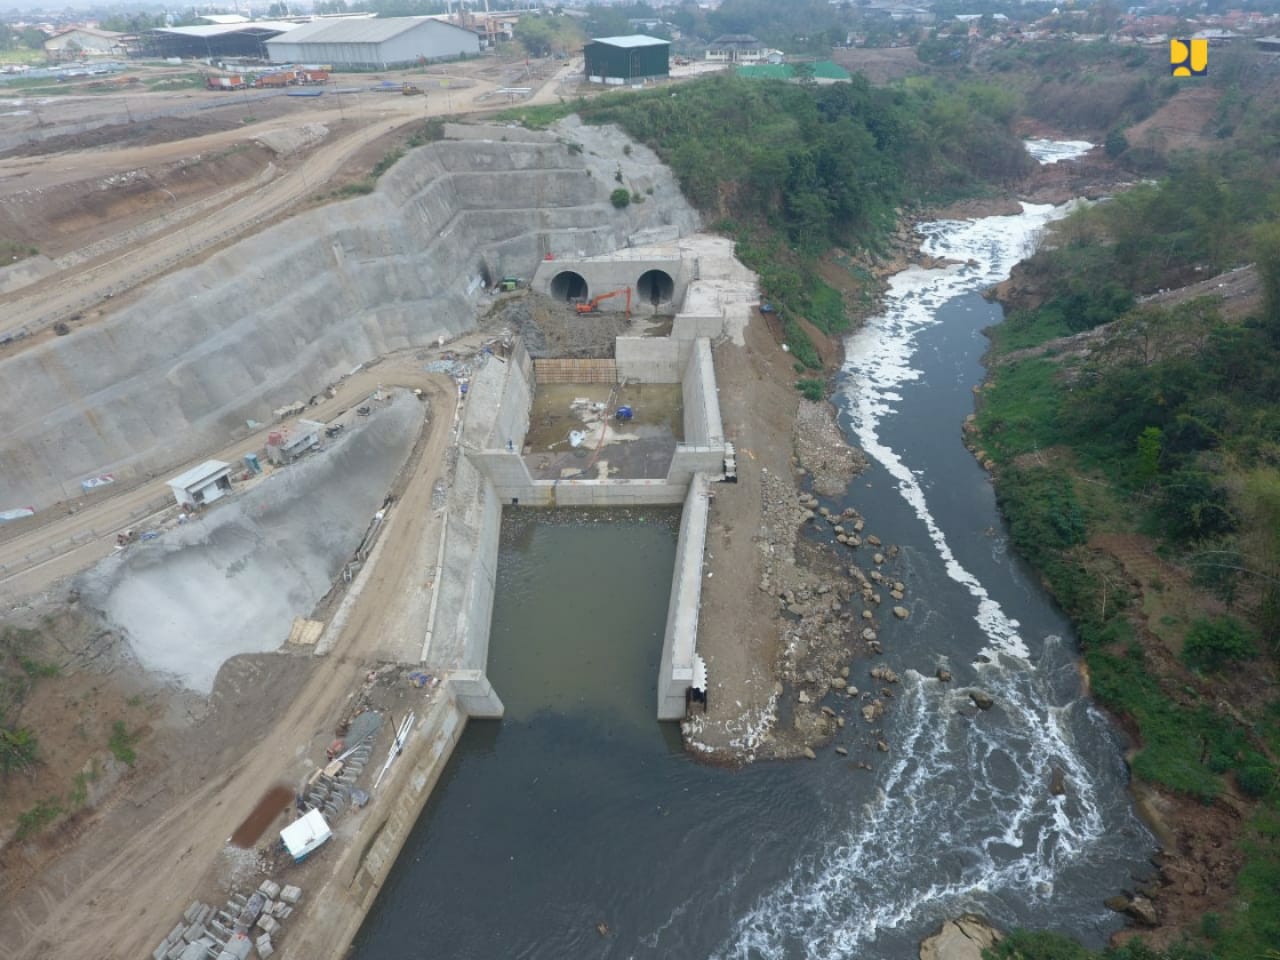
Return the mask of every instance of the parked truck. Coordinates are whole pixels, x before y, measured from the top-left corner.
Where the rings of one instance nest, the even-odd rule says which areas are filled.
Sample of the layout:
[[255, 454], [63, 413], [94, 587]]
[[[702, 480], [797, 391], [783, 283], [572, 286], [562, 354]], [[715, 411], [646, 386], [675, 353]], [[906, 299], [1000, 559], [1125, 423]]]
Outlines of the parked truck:
[[207, 88], [213, 90], [239, 90], [248, 88], [248, 83], [243, 75], [230, 75], [221, 77], [213, 76], [208, 77], [206, 83]]
[[261, 88], [282, 88], [296, 82], [293, 71], [280, 71], [260, 75], [255, 82], [255, 86]]

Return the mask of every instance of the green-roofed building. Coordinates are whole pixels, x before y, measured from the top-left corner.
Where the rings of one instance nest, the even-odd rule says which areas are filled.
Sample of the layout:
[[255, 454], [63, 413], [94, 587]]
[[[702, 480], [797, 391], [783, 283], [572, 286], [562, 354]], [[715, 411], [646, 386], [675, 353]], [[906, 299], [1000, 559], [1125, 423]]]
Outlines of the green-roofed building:
[[590, 83], [625, 84], [669, 76], [670, 43], [662, 39], [643, 35], [595, 38], [584, 46], [585, 74]]
[[[737, 68], [738, 75], [749, 78], [768, 79], [794, 79], [796, 75], [794, 64], [757, 64], [759, 65], [742, 66]], [[813, 77], [817, 80], [836, 81], [849, 81], [852, 75], [846, 70], [830, 60], [811, 63]]]

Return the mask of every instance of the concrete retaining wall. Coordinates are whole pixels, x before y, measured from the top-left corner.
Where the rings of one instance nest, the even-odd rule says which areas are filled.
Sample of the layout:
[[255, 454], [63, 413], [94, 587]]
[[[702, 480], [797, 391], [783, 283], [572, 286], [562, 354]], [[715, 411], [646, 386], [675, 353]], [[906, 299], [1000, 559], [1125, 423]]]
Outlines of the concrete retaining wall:
[[617, 373], [618, 379], [650, 383], [675, 383], [680, 381], [690, 350], [690, 342], [664, 338], [619, 337], [615, 339]]
[[695, 473], [705, 473], [715, 477], [724, 473], [724, 445], [704, 445], [678, 444], [667, 474], [667, 482], [683, 489], [688, 485]]
[[711, 350], [709, 340], [700, 338], [692, 342], [692, 348], [681, 379], [684, 414], [684, 435], [686, 443], [693, 446], [723, 445], [724, 439]]
[[[423, 656], [423, 664], [451, 680], [460, 706], [472, 718], [493, 718], [502, 716], [502, 703], [485, 676], [495, 583], [502, 506], [492, 484], [466, 455], [457, 458], [451, 478], [447, 503], [447, 521], [440, 557], [440, 576], [436, 585], [435, 606]], [[461, 439], [465, 445], [470, 437], [491, 433], [495, 409], [473, 405], [477, 398], [473, 389], [464, 412]], [[481, 370], [499, 369], [499, 362], [493, 359]]]
[[515, 348], [507, 360], [492, 356], [480, 372], [481, 376], [501, 377], [500, 400], [493, 424], [484, 444], [486, 449], [506, 449], [521, 450], [528, 430], [532, 402], [533, 364], [522, 341], [517, 340]]
[[682, 513], [657, 690], [657, 715], [659, 720], [681, 720], [685, 714], [685, 691], [692, 685], [708, 514], [708, 484], [706, 475], [697, 474], [689, 486]]
[[[85, 476], [111, 471], [122, 481], [166, 469], [247, 435], [246, 419], [271, 422], [273, 409], [319, 392], [358, 364], [388, 352], [454, 336], [473, 327], [482, 299], [482, 281], [506, 274], [530, 276], [549, 243], [593, 254], [613, 250], [638, 230], [675, 224], [688, 233], [697, 223], [671, 176], [650, 152], [637, 146], [624, 161], [618, 132], [574, 127], [574, 138], [590, 148], [575, 154], [549, 133], [539, 142], [440, 142], [412, 151], [381, 179], [374, 195], [315, 208], [235, 244], [202, 263], [156, 281], [134, 302], [105, 319], [0, 359], [0, 414], [7, 426], [0, 440], [0, 488], [11, 503], [47, 506]], [[617, 211], [607, 201], [615, 165], [663, 180], [652, 201]]]

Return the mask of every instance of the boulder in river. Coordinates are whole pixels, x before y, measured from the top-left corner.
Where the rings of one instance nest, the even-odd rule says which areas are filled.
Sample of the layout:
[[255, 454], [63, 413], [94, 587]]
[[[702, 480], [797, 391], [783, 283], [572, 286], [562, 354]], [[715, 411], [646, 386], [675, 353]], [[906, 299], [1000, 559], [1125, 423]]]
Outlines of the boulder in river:
[[1050, 793], [1054, 796], [1060, 796], [1065, 795], [1067, 791], [1064, 771], [1056, 765], [1051, 768], [1050, 779]]
[[937, 679], [942, 682], [950, 682], [952, 679], [952, 675], [950, 671], [940, 667], [937, 671], [936, 674]]
[[983, 711], [991, 709], [994, 704], [993, 698], [988, 694], [979, 690], [974, 690], [969, 692], [969, 697], [978, 708]]
[[909, 615], [909, 610], [902, 606], [893, 606], [893, 612], [896, 617], [900, 619], [906, 619]]

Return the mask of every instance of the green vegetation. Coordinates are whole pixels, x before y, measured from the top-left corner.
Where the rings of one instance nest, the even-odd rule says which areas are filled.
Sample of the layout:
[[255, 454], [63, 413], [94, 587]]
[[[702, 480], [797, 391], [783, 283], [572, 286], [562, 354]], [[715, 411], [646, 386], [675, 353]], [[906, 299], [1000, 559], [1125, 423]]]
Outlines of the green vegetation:
[[1256, 643], [1237, 619], [1229, 617], [1220, 617], [1212, 619], [1199, 619], [1192, 623], [1187, 633], [1183, 648], [1183, 659], [1190, 667], [1208, 671], [1220, 671], [1229, 665], [1252, 659], [1257, 655]]
[[[1052, 230], [1049, 242], [1024, 265], [1022, 278], [1040, 306], [1016, 311], [991, 333], [996, 361], [977, 416], [980, 447], [999, 465], [997, 493], [1016, 547], [1033, 564], [1076, 624], [1094, 695], [1132, 723], [1140, 741], [1130, 763], [1135, 778], [1210, 804], [1231, 793], [1233, 806], [1253, 801], [1245, 830], [1246, 859], [1234, 908], [1202, 923], [1205, 940], [1159, 952], [1133, 945], [1096, 955], [1048, 934], [1020, 934], [992, 953], [993, 957], [1253, 960], [1280, 941], [1280, 770], [1280, 705], [1272, 692], [1280, 641], [1280, 227], [1279, 158], [1274, 150], [1255, 151], [1238, 140], [1217, 156], [1162, 160], [1168, 175], [1068, 217]], [[1141, 295], [1198, 281], [1254, 261], [1264, 296], [1250, 316], [1225, 316], [1216, 297], [1159, 305], [1139, 302]], [[1141, 560], [1094, 540], [1100, 534], [1153, 544], [1156, 554]], [[1088, 342], [1050, 342], [1090, 331]], [[1112, 151], [1123, 159], [1127, 149], [1117, 138]], [[1242, 672], [1259, 682], [1241, 685]]]
[[895, 222], [895, 211], [909, 200], [946, 200], [980, 191], [987, 182], [1007, 180], [1025, 173], [1031, 162], [1010, 129], [1020, 103], [1005, 89], [972, 81], [943, 84], [919, 78], [894, 87], [873, 87], [863, 78], [823, 87], [719, 76], [669, 89], [609, 95], [552, 107], [519, 108], [506, 115], [537, 129], [575, 111], [588, 123], [614, 123], [651, 148], [674, 169], [686, 197], [736, 242], [738, 257], [759, 274], [769, 300], [777, 307], [787, 340], [797, 360], [809, 369], [821, 369], [821, 359], [796, 319], [803, 317], [828, 334], [848, 329], [844, 296], [818, 277], [818, 260], [834, 248], [879, 249]]
[[29, 257], [38, 255], [38, 249], [33, 246], [6, 240], [0, 240], [0, 267]]
[[130, 733], [122, 720], [116, 720], [113, 725], [111, 735], [108, 741], [108, 746], [115, 758], [122, 762], [132, 766], [136, 760], [136, 753], [133, 748], [140, 738], [141, 734], [137, 731]]
[[825, 393], [825, 386], [822, 380], [810, 378], [798, 380], [796, 385], [801, 394], [807, 399], [813, 401], [818, 401], [822, 399]]
[[1097, 953], [1088, 950], [1069, 938], [1057, 933], [1015, 930], [993, 948], [983, 951], [984, 960], [1212, 960], [1213, 955], [1196, 944], [1180, 943], [1164, 949], [1152, 949], [1139, 938], [1128, 942], [1122, 946], [1109, 948]]
[[0, 731], [0, 772], [7, 776], [12, 772], [26, 769], [38, 763], [38, 742], [33, 732], [27, 727], [2, 727]]
[[[521, 17], [515, 28], [515, 39], [520, 42], [528, 56], [540, 58], [580, 47], [585, 39], [582, 29], [572, 17], [564, 16], [544, 15]], [[633, 32], [628, 25], [624, 33]], [[611, 34], [592, 34], [598, 36]]]
[[36, 682], [56, 676], [61, 672], [56, 664], [43, 661], [34, 655], [40, 640], [39, 630], [6, 626], [0, 629], [0, 774], [7, 776], [12, 773], [28, 770], [40, 762], [38, 732], [20, 722], [21, 711]]
[[610, 200], [613, 206], [618, 209], [624, 209], [632, 202], [632, 196], [630, 191], [623, 187], [619, 187], [611, 192], [610, 196]]
[[374, 182], [385, 173], [404, 156], [404, 150], [400, 148], [393, 148], [384, 155], [372, 168], [370, 173], [370, 177]]
[[433, 117], [425, 121], [421, 128], [412, 133], [406, 140], [406, 148], [413, 149], [443, 139], [446, 119], [441, 117]]
[[26, 811], [19, 814], [17, 819], [18, 823], [16, 834], [19, 839], [24, 839], [40, 831], [55, 820], [65, 812], [63, 807], [56, 801], [42, 800]]

